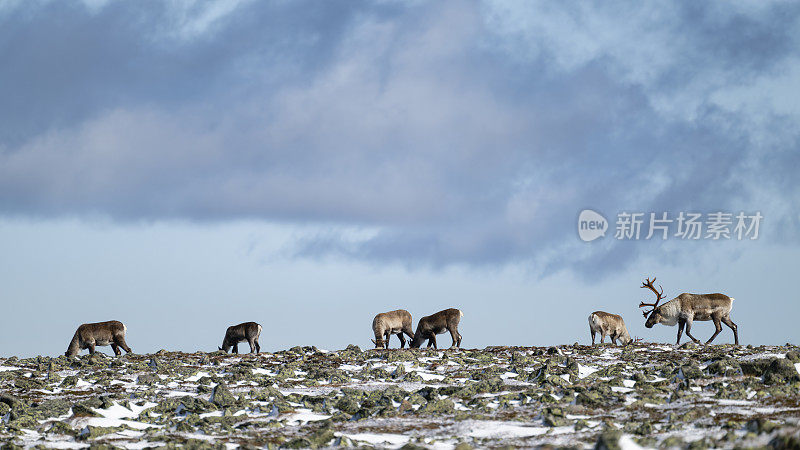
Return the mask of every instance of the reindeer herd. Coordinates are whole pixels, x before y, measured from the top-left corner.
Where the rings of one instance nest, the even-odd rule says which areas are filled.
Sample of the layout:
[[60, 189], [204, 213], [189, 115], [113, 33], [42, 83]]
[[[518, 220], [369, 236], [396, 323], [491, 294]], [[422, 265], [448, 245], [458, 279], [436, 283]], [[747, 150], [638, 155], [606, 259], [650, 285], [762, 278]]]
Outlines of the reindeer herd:
[[[648, 277], [642, 284], [641, 288], [650, 289], [656, 296], [655, 303], [648, 303], [640, 302], [639, 307], [653, 307], [648, 311], [642, 311], [646, 319], [645, 326], [651, 328], [658, 323], [669, 326], [678, 325], [678, 329], [676, 345], [680, 343], [681, 337], [685, 327], [686, 335], [696, 343], [701, 342], [690, 334], [693, 321], [713, 321], [715, 328], [715, 332], [705, 344], [711, 343], [722, 330], [722, 322], [731, 329], [734, 335], [735, 345], [739, 345], [737, 326], [730, 318], [732, 307], [733, 298], [721, 293], [705, 294], [697, 294], [683, 293], [671, 300], [659, 306], [659, 302], [664, 299], [662, 287], [660, 291], [654, 288], [655, 276], [652, 281]], [[595, 333], [600, 332], [602, 344], [605, 336], [609, 335], [614, 345], [618, 339], [623, 345], [629, 343], [631, 339], [621, 316], [600, 311], [596, 311], [589, 316], [590, 331], [593, 346], [595, 342]]]
[[[715, 332], [705, 344], [711, 343], [722, 330], [723, 323], [733, 331], [735, 344], [739, 345], [737, 326], [730, 318], [734, 298], [720, 293], [706, 294], [695, 294], [683, 293], [668, 302], [658, 305], [664, 299], [662, 287], [660, 291], [654, 287], [655, 276], [652, 281], [647, 277], [640, 287], [651, 290], [657, 296], [654, 303], [640, 303], [639, 307], [652, 307], [643, 313], [646, 327], [651, 328], [658, 323], [670, 326], [678, 324], [677, 344], [679, 344], [683, 332], [696, 343], [701, 342], [690, 333], [694, 321], [714, 321]], [[452, 347], [460, 348], [462, 337], [457, 328], [464, 314], [459, 309], [451, 308], [423, 317], [418, 322], [416, 330], [412, 332], [413, 319], [410, 313], [402, 309], [378, 314], [374, 317], [372, 325], [375, 349], [388, 349], [390, 336], [397, 335], [402, 349], [406, 346], [406, 336], [410, 339], [409, 348], [419, 348], [427, 340], [427, 347], [437, 348], [436, 335], [449, 332], [452, 339]], [[83, 324], [77, 329], [65, 354], [69, 357], [75, 356], [83, 349], [88, 349], [90, 354], [95, 353], [95, 347], [110, 345], [116, 356], [121, 355], [120, 347], [128, 353], [132, 351], [125, 341], [127, 329], [123, 323], [115, 320], [106, 322]], [[627, 345], [633, 341], [621, 316], [601, 311], [594, 311], [588, 318], [592, 342], [594, 346], [596, 333], [600, 333], [600, 343], [603, 344], [607, 335], [614, 344]], [[258, 340], [262, 331], [262, 326], [254, 322], [247, 322], [228, 327], [219, 350], [238, 354], [238, 344], [245, 341], [249, 344], [251, 353], [260, 353]]]

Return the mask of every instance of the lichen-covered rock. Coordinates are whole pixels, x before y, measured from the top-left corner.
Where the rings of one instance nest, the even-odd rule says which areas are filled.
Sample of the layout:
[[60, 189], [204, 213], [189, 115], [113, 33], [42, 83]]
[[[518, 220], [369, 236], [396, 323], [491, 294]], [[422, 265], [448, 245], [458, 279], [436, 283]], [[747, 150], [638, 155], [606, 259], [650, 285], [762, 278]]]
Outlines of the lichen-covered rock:
[[58, 398], [54, 399], [49, 399], [45, 400], [33, 407], [34, 414], [41, 418], [51, 418], [65, 415], [69, 413], [71, 406], [70, 402], [62, 398]]
[[61, 383], [61, 387], [71, 387], [76, 386], [78, 379], [76, 376], [65, 376]]
[[426, 403], [422, 409], [426, 414], [452, 414], [454, 411], [454, 404], [452, 400], [448, 399], [440, 399], [436, 400], [431, 400]]
[[350, 396], [345, 396], [339, 399], [336, 403], [336, 408], [343, 412], [349, 414], [353, 414], [357, 413], [361, 406], [357, 399], [352, 395]]
[[680, 366], [676, 375], [680, 379], [699, 379], [704, 377], [703, 372], [696, 363]]
[[719, 359], [711, 363], [707, 366], [706, 370], [710, 375], [721, 376], [734, 376], [742, 374], [742, 368], [738, 361], [730, 358], [722, 358], [724, 359]]
[[764, 384], [772, 384], [789, 382], [800, 381], [800, 375], [792, 362], [786, 359], [780, 358], [773, 358], [764, 371]]
[[236, 399], [230, 391], [224, 384], [220, 383], [213, 389], [210, 401], [215, 405], [219, 407], [226, 407], [234, 405], [236, 403]]
[[[796, 346], [703, 346], [691, 351], [640, 343], [624, 350], [613, 346], [560, 346], [548, 356], [545, 348], [492, 347], [482, 350], [347, 350], [326, 353], [308, 346], [262, 355], [163, 352], [157, 355], [127, 355], [122, 358], [52, 358], [0, 359], [0, 442], [44, 442], [37, 435], [72, 445], [128, 445], [135, 439], [167, 447], [237, 445], [246, 448], [306, 445], [310, 448], [368, 443], [349, 439], [344, 435], [412, 433], [412, 445], [426, 447], [455, 443], [450, 436], [473, 420], [489, 431], [492, 423], [517, 423], [523, 427], [559, 427], [559, 432], [500, 438], [488, 432], [484, 437], [460, 436], [457, 441], [477, 448], [582, 446], [605, 430], [618, 431], [644, 447], [750, 447], [764, 444], [776, 436], [788, 436], [800, 390], [800, 383], [789, 369]], [[89, 431], [85, 424], [94, 419], [80, 414], [116, 415], [123, 411], [115, 408], [126, 408], [134, 414], [124, 419], [141, 423], [134, 429]], [[211, 401], [219, 393], [228, 406], [219, 406]], [[691, 445], [676, 438], [685, 436], [691, 431]], [[738, 400], [732, 407], [717, 400]], [[186, 437], [203, 434], [204, 442]], [[597, 369], [587, 377], [584, 367]], [[78, 438], [80, 430], [93, 438]], [[712, 414], [716, 408], [726, 409], [722, 414]], [[388, 442], [368, 444], [379, 448]], [[440, 374], [430, 381], [429, 374]]]
[[619, 444], [619, 441], [622, 435], [621, 431], [614, 430], [610, 430], [604, 432], [600, 434], [594, 448], [597, 450], [620, 450], [621, 448]]

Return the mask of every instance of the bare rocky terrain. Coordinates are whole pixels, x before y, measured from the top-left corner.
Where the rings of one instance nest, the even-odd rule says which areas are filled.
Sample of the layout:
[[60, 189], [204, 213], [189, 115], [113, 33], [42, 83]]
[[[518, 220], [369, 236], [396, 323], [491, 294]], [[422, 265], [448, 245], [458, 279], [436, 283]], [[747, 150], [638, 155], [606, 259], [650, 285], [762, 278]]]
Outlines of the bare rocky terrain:
[[305, 346], [261, 355], [226, 355], [221, 352], [188, 354], [163, 351], [150, 355], [57, 357], [0, 358], [0, 441], [7, 446], [85, 447], [96, 446], [139, 448], [168, 446], [219, 447], [318, 448], [344, 446], [386, 448], [487, 448], [510, 447], [637, 448], [720, 448], [749, 447], [800, 448], [800, 354], [797, 346], [684, 346], [638, 343], [629, 346], [491, 347], [481, 350], [362, 350], [355, 346], [335, 352]]

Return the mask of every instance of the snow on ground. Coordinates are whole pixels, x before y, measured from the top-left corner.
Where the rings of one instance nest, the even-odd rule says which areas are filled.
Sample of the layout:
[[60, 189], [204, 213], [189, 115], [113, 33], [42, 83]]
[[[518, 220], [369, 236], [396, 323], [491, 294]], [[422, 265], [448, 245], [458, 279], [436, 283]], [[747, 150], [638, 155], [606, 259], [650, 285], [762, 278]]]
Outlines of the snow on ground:
[[[477, 448], [509, 445], [518, 447], [559, 446], [591, 447], [606, 434], [624, 449], [652, 448], [666, 445], [681, 447], [702, 439], [705, 447], [764, 446], [778, 433], [793, 433], [800, 417], [800, 363], [795, 346], [763, 347], [703, 346], [685, 349], [661, 344], [636, 343], [632, 346], [495, 347], [479, 350], [366, 350], [323, 351], [308, 346], [270, 354], [233, 356], [216, 353], [131, 355], [115, 358], [99, 355], [74, 358], [0, 358], [0, 442], [57, 448], [79, 448], [104, 443], [127, 448], [208, 442], [234, 448], [240, 445], [332, 446], [359, 445], [395, 449], [407, 444], [446, 450], [463, 441]], [[770, 362], [789, 358], [797, 374], [765, 374]], [[733, 361], [743, 367], [720, 375], [718, 361]]]

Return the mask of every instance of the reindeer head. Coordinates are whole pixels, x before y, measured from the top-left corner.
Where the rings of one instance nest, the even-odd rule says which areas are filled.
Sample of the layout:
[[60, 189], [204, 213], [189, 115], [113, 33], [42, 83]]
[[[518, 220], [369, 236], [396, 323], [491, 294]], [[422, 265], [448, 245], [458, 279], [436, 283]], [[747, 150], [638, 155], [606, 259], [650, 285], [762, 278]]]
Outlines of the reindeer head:
[[378, 338], [380, 339], [374, 339], [370, 340], [375, 344], [375, 347], [376, 349], [381, 348], [386, 348], [387, 340], [382, 339]]
[[663, 287], [659, 286], [661, 289], [660, 293], [654, 286], [653, 283], [656, 279], [655, 276], [652, 281], [646, 278], [646, 282], [643, 282], [641, 288], [649, 288], [657, 297], [655, 303], [648, 303], [640, 302], [639, 307], [652, 307], [652, 309], [648, 311], [643, 311], [643, 316], [648, 319], [644, 325], [648, 328], [652, 328], [653, 326], [661, 321], [661, 313], [660, 308], [658, 305], [659, 301], [663, 299]]
[[411, 340], [409, 343], [409, 348], [420, 348], [424, 340], [424, 338], [423, 338], [417, 334], [415, 334], [415, 335]]

